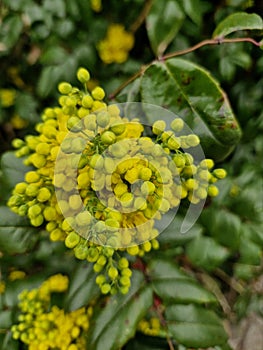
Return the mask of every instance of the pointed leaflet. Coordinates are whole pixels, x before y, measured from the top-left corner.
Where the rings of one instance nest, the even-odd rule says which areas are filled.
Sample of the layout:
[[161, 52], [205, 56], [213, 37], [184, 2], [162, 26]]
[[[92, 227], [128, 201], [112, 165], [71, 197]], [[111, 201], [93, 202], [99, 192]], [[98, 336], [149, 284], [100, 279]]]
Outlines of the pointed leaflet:
[[212, 37], [215, 38], [220, 37], [224, 37], [230, 34], [231, 33], [241, 30], [262, 30], [263, 28], [263, 21], [261, 17], [259, 15], [255, 14], [250, 14], [243, 12], [239, 12], [230, 15], [220, 22], [214, 31]]
[[154, 52], [158, 57], [162, 55], [179, 30], [184, 20], [185, 16], [181, 8], [176, 0], [168, 0], [164, 2], [158, 0], [154, 0], [150, 11], [146, 19], [146, 26], [149, 38], [152, 48]]
[[39, 229], [32, 227], [26, 219], [21, 217], [14, 213], [7, 207], [1, 205], [0, 210], [0, 216], [1, 220], [0, 227], [0, 250], [4, 253], [10, 254], [14, 254], [23, 253], [32, 248], [37, 240]]
[[195, 279], [189, 276], [182, 271], [175, 265], [168, 261], [155, 259], [157, 260], [152, 260], [149, 266], [149, 275], [152, 281], [153, 289], [156, 294], [163, 299], [164, 302], [169, 303], [194, 303], [198, 304], [211, 303], [217, 302], [215, 296], [200, 285], [198, 283]]
[[[163, 62], [157, 62], [151, 65], [145, 72], [141, 79], [141, 88], [142, 102], [157, 105], [167, 109], [183, 118], [190, 128], [200, 137], [202, 146], [207, 157], [211, 157], [218, 161], [223, 160], [233, 149], [238, 142], [241, 136], [241, 130], [229, 104], [228, 99], [216, 80], [203, 68], [186, 60], [174, 58]], [[151, 116], [146, 109], [147, 119], [151, 123]]]
[[119, 294], [106, 300], [102, 305], [98, 305], [94, 310], [94, 315], [91, 320], [91, 324], [87, 336], [87, 349], [106, 350], [119, 350], [128, 340], [134, 336], [138, 322], [142, 319], [149, 307], [152, 305], [153, 297], [151, 288], [145, 282], [142, 273], [134, 270], [131, 282], [131, 287], [129, 293], [125, 295], [121, 295]]
[[179, 343], [188, 347], [201, 348], [199, 347], [206, 348], [212, 346], [220, 345], [226, 343], [227, 339], [227, 335], [224, 329], [221, 321], [213, 311], [205, 309], [206, 308], [196, 305], [191, 304], [187, 305], [172, 305], [167, 308], [165, 314], [169, 331], [172, 337]]

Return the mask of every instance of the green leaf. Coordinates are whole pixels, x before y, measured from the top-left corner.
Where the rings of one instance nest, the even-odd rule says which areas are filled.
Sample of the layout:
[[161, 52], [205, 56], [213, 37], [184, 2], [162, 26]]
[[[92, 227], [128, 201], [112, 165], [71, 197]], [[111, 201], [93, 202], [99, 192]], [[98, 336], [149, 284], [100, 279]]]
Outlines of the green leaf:
[[2, 330], [5, 329], [9, 329], [11, 327], [12, 323], [12, 311], [10, 310], [4, 310], [6, 311], [1, 311], [0, 314], [0, 327]]
[[135, 338], [129, 341], [125, 347], [125, 350], [169, 350], [169, 346], [166, 339], [159, 338], [155, 336], [156, 337], [152, 337], [137, 333]]
[[39, 116], [37, 113], [38, 102], [37, 101], [30, 93], [24, 92], [20, 92], [17, 94], [15, 108], [17, 114], [25, 120], [26, 120], [33, 123], [39, 121]]
[[250, 14], [243, 12], [237, 12], [239, 13], [234, 13], [230, 15], [218, 24], [218, 25], [214, 31], [212, 37], [215, 38], [220, 37], [224, 37], [230, 34], [231, 33], [242, 30], [262, 30], [263, 28], [263, 21], [261, 17], [259, 15], [255, 14]]
[[0, 38], [1, 44], [3, 47], [4, 51], [10, 49], [15, 45], [18, 40], [20, 35], [21, 35], [23, 27], [22, 19], [21, 19], [20, 15], [16, 14], [11, 15], [13, 16], [9, 16], [4, 19], [3, 23], [1, 23], [1, 31]]
[[99, 289], [96, 287], [95, 280], [95, 274], [93, 271], [92, 265], [87, 263], [78, 262], [78, 266], [72, 275], [70, 279], [70, 285], [65, 300], [65, 309], [70, 311], [75, 310], [83, 306], [88, 304], [90, 300], [91, 300], [99, 293]]
[[175, 0], [169, 0], [162, 2], [158, 0], [154, 0], [152, 6], [148, 15], [146, 19], [146, 26], [149, 38], [152, 48], [154, 52], [158, 57], [162, 55], [181, 27], [185, 16], [177, 1]]
[[218, 316], [213, 312], [197, 305], [189, 304], [191, 305], [172, 305], [166, 309], [166, 313], [168, 328], [168, 330], [178, 343], [182, 344], [188, 347], [200, 348], [198, 347], [206, 348], [210, 346], [214, 346], [224, 344], [227, 340], [227, 335]]
[[201, 216], [201, 220], [204, 225], [207, 229], [208, 233], [212, 236], [221, 244], [234, 250], [238, 250], [240, 242], [241, 226], [241, 222], [240, 218], [236, 215], [232, 213], [222, 209], [209, 208], [204, 210]]
[[43, 53], [40, 60], [42, 64], [47, 65], [54, 65], [58, 64], [63, 63], [66, 58], [68, 55], [64, 48], [63, 48], [59, 46], [49, 46], [51, 47], [47, 47], [47, 48]]
[[0, 341], [2, 345], [1, 350], [18, 350], [19, 348], [19, 343], [18, 341], [13, 339], [12, 337], [12, 333], [9, 331], [7, 334], [2, 337], [1, 333], [0, 336]]
[[152, 305], [153, 297], [151, 288], [145, 284], [143, 275], [139, 271], [134, 271], [131, 282], [131, 287], [129, 293], [125, 295], [117, 295], [105, 301], [94, 310], [94, 316], [91, 321], [91, 325], [87, 334], [87, 349], [105, 350], [119, 350], [128, 340], [134, 336], [138, 322], [140, 321], [145, 314], [148, 308]]
[[196, 223], [185, 233], [181, 233], [183, 223], [185, 219], [184, 217], [178, 214], [177, 214], [171, 222], [169, 226], [158, 236], [158, 239], [161, 244], [161, 250], [163, 246], [166, 250], [168, 248], [166, 247], [180, 246], [190, 241], [201, 234], [203, 230], [203, 227], [197, 223]]
[[[200, 137], [201, 141], [201, 145], [207, 157], [211, 157], [217, 161], [223, 160], [226, 156], [232, 152], [235, 146], [239, 142], [241, 135], [241, 131], [225, 93], [221, 88], [216, 80], [203, 68], [195, 64], [183, 59], [174, 58], [163, 62], [158, 62], [151, 65], [144, 73], [141, 80], [141, 88], [142, 102], [154, 104], [167, 109], [183, 118], [192, 131]], [[148, 121], [152, 122], [150, 113], [146, 111]]]
[[178, 278], [168, 279], [170, 278], [162, 279], [161, 278], [153, 281], [153, 288], [156, 294], [164, 300], [169, 303], [194, 303], [198, 304], [211, 303], [216, 303], [216, 299], [213, 294], [208, 291], [198, 284], [197, 282], [189, 280], [188, 278]]
[[1, 164], [2, 176], [5, 184], [8, 188], [10, 190], [18, 183], [23, 181], [25, 173], [29, 171], [32, 168], [27, 166], [26, 167], [23, 163], [23, 159], [22, 158], [18, 158], [15, 156], [15, 152], [11, 151], [4, 153], [1, 158]]
[[0, 215], [1, 219], [0, 230], [0, 249], [3, 253], [12, 254], [24, 253], [29, 250], [33, 247], [37, 239], [37, 234], [39, 230], [31, 226], [30, 225], [27, 219], [23, 218], [12, 212], [9, 208], [4, 206], [0, 206]]
[[207, 270], [212, 270], [220, 265], [227, 259], [229, 255], [229, 251], [224, 247], [220, 245], [213, 239], [209, 237], [205, 237], [201, 236], [196, 238], [189, 243], [186, 247], [186, 253], [189, 258], [195, 266], [201, 267]]
[[148, 265], [148, 269], [149, 269], [148, 273], [152, 280], [161, 279], [188, 279], [194, 281], [194, 279], [183, 272], [180, 268], [170, 261], [162, 259], [151, 259], [151, 260]]
[[60, 18], [64, 18], [66, 15], [66, 6], [64, 1], [62, 0], [44, 0], [43, 5], [42, 5], [45, 10]]
[[183, 7], [184, 11], [191, 19], [191, 20], [199, 26], [201, 25], [202, 15], [202, 6], [203, 6], [200, 0], [180, 0], [181, 6]]

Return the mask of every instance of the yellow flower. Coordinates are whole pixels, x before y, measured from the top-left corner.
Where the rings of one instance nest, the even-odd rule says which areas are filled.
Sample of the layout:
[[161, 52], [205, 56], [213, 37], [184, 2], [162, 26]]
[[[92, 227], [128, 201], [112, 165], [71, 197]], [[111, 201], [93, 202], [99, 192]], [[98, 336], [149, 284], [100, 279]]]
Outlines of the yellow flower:
[[17, 114], [14, 114], [11, 119], [11, 123], [14, 128], [17, 129], [21, 129], [25, 128], [28, 124], [28, 122], [22, 118]]
[[91, 8], [94, 12], [98, 12], [102, 11], [102, 5], [101, 0], [91, 0]]
[[0, 92], [0, 105], [5, 108], [7, 108], [13, 105], [14, 105], [16, 93], [15, 90], [9, 89], [1, 89]]
[[121, 63], [125, 62], [128, 58], [128, 54], [134, 45], [134, 37], [132, 33], [126, 32], [124, 26], [118, 24], [111, 24], [108, 28], [107, 33], [105, 39], [101, 40], [98, 44], [97, 48], [101, 59], [104, 63], [109, 64], [114, 62]]
[[5, 282], [4, 281], [0, 281], [0, 294], [3, 294], [5, 291]]
[[18, 280], [20, 279], [24, 279], [26, 275], [27, 274], [23, 271], [17, 270], [13, 270], [15, 271], [11, 271], [8, 277], [9, 280], [12, 281]]

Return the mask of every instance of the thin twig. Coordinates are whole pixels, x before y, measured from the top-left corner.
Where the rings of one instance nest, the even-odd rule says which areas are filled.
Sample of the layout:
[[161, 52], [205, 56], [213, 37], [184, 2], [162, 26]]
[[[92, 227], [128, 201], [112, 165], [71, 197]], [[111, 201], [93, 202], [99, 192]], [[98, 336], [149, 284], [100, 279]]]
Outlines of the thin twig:
[[144, 6], [141, 12], [133, 24], [131, 25], [130, 30], [133, 33], [135, 33], [139, 28], [145, 20], [151, 8], [152, 4], [152, 0], [147, 0], [149, 1], [146, 1]]
[[[171, 53], [158, 58], [159, 61], [164, 61], [168, 59], [188, 54], [202, 47], [209, 45], [216, 45], [226, 43], [235, 43], [248, 42], [253, 44], [259, 48], [261, 44], [252, 38], [248, 37], [240, 38], [224, 39], [226, 38], [217, 37], [219, 38], [204, 40], [193, 46], [189, 48]], [[109, 97], [110, 100], [114, 99], [125, 87], [131, 83], [136, 79], [142, 75], [143, 75], [147, 68], [151, 66], [157, 60], [153, 60], [152, 62], [146, 65], [145, 65], [137, 72], [126, 81], [117, 88]]]
[[232, 277], [231, 277], [228, 275], [222, 270], [218, 268], [213, 272], [226, 283], [234, 290], [238, 293], [241, 294], [245, 291], [245, 288]]

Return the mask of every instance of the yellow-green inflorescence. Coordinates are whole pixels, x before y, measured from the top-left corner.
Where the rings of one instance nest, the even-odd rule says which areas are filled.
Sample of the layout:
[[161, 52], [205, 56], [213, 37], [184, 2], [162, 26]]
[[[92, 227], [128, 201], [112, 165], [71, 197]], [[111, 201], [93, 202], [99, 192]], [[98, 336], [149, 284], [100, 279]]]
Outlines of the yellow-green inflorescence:
[[41, 287], [30, 290], [23, 290], [19, 296], [19, 307], [21, 312], [18, 318], [19, 323], [12, 326], [11, 330], [14, 339], [19, 339], [28, 346], [28, 350], [47, 350], [51, 349], [68, 350], [81, 350], [85, 348], [85, 333], [89, 327], [89, 321], [92, 314], [92, 306], [84, 307], [67, 313], [62, 309], [55, 305], [51, 306], [51, 299], [52, 293], [64, 293], [68, 288], [68, 277], [60, 274], [52, 276], [42, 283]]
[[214, 164], [211, 159], [204, 159], [196, 165], [191, 154], [184, 150], [199, 145], [199, 138], [194, 134], [178, 136], [185, 123], [179, 118], [175, 118], [168, 129], [166, 123], [161, 119], [152, 124], [150, 136], [146, 136], [144, 125], [137, 119], [129, 120], [121, 115], [118, 105], [108, 105], [104, 102], [105, 92], [99, 85], [88, 93], [86, 86], [91, 74], [84, 68], [80, 68], [77, 73], [77, 77], [84, 87], [83, 91], [66, 82], [59, 84], [59, 106], [45, 109], [42, 118], [42, 122], [36, 125], [37, 136], [29, 135], [23, 140], [17, 139], [13, 141], [17, 157], [25, 157], [25, 164], [32, 168], [25, 175], [24, 181], [16, 185], [8, 203], [9, 207], [17, 214], [27, 216], [34, 227], [45, 225], [52, 241], [64, 241], [67, 247], [73, 249], [76, 257], [93, 263], [94, 270], [98, 275], [96, 281], [104, 294], [118, 292], [127, 293], [129, 289], [131, 273], [127, 256], [141, 256], [153, 249], [158, 249], [156, 222], [172, 208], [177, 208], [183, 198], [196, 205], [208, 196], [216, 196], [219, 192], [214, 182], [225, 177], [226, 173], [223, 169], [213, 170]]

